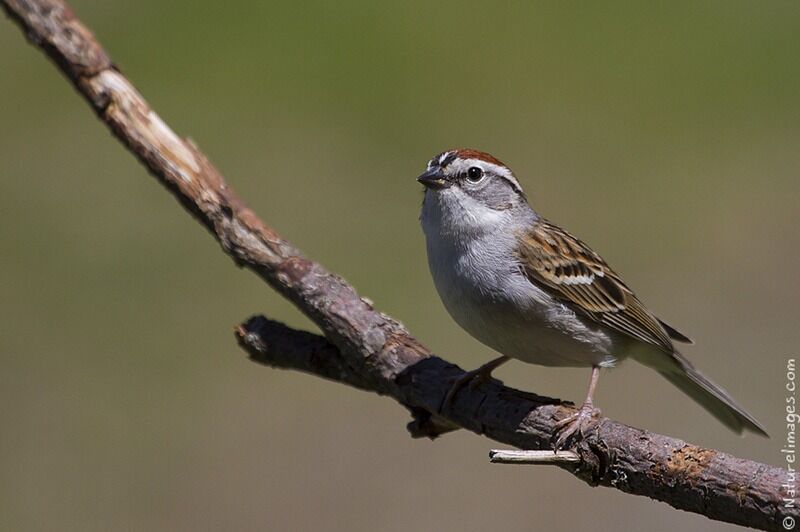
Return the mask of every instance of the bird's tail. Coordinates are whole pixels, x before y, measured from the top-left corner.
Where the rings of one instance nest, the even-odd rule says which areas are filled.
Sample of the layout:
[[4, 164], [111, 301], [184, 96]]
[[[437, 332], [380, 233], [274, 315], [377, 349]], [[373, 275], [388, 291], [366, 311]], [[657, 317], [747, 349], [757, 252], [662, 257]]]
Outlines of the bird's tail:
[[709, 380], [701, 373], [693, 367], [691, 363], [676, 352], [673, 356], [676, 364], [669, 369], [658, 369], [659, 373], [685, 393], [731, 430], [739, 434], [746, 430], [768, 437], [767, 432], [753, 416], [735, 402], [733, 398], [723, 389]]

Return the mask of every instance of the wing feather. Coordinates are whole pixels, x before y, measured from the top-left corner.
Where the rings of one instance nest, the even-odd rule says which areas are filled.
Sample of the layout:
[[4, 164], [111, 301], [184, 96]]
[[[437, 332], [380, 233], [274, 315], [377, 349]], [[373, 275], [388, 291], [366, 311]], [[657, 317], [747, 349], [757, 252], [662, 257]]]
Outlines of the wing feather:
[[518, 254], [524, 272], [530, 280], [558, 299], [565, 302], [584, 315], [619, 332], [643, 342], [652, 344], [669, 353], [674, 353], [669, 331], [662, 324], [653, 314], [649, 312], [634, 294], [600, 256], [574, 236], [545, 220], [540, 220], [530, 231], [522, 236]]

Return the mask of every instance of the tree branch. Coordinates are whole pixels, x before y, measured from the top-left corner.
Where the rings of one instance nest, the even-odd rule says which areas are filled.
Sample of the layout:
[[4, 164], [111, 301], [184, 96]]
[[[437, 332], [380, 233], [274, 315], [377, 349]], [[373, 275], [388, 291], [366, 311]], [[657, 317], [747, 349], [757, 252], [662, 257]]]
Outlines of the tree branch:
[[[432, 437], [460, 427], [524, 449], [548, 449], [555, 423], [575, 410], [570, 404], [506, 388], [496, 381], [461, 391], [451, 407], [442, 412], [442, 403], [451, 383], [463, 373], [458, 367], [432, 355], [396, 321], [372, 308], [349, 284], [307, 257], [263, 223], [233, 192], [207, 158], [190, 140], [179, 137], [160, 119], [116, 67], [88, 29], [73, 14], [64, 2], [57, 0], [0, 0], [0, 4], [33, 43], [50, 57], [113, 133], [214, 237], [237, 264], [250, 269], [297, 306], [319, 326], [326, 338], [298, 331], [257, 316], [236, 329], [239, 341], [255, 360], [270, 365], [304, 371], [362, 389], [388, 395], [410, 409], [415, 420], [408, 426], [414, 436]], [[781, 487], [786, 481], [786, 471], [604, 419], [574, 450], [580, 461], [557, 464], [590, 484], [613, 487], [628, 493], [652, 497], [680, 509], [700, 513], [713, 519], [766, 529], [780, 529], [783, 518], [798, 518], [798, 510], [783, 505]]]
[[[548, 449], [555, 422], [571, 412], [572, 408], [555, 400], [513, 390], [494, 380], [475, 389], [466, 388], [458, 394], [452, 410], [439, 414], [439, 407], [452, 381], [462, 373], [445, 361], [424, 351], [413, 353], [403, 350], [403, 368], [392, 365], [382, 378], [364, 380], [363, 368], [323, 337], [295, 330], [257, 315], [237, 328], [236, 333], [240, 343], [255, 361], [275, 367], [298, 370], [392, 397], [409, 408], [415, 419], [409, 427], [413, 436], [435, 436], [455, 424], [487, 437], [525, 449]], [[677, 508], [703, 514], [714, 519], [770, 530], [780, 530], [782, 519], [791, 516], [796, 519], [798, 510], [783, 508], [780, 484], [786, 482], [786, 473], [781, 469], [735, 457], [715, 450], [701, 448], [673, 438], [626, 426], [604, 418], [597, 428], [573, 450], [579, 458], [576, 462], [565, 460], [552, 462], [591, 484], [613, 487], [625, 492], [661, 500]], [[391, 351], [382, 356], [394, 356]]]

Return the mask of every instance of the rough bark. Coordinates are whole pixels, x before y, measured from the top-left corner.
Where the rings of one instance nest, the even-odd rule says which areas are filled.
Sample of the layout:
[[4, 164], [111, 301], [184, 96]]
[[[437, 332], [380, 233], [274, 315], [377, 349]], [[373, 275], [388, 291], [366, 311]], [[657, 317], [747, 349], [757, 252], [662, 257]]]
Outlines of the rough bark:
[[[293, 330], [262, 317], [253, 318], [236, 330], [239, 341], [255, 360], [269, 365], [299, 370], [389, 396], [410, 409], [414, 419], [409, 426], [412, 435], [432, 437], [459, 427], [523, 449], [548, 449], [555, 423], [574, 411], [571, 404], [506, 388], [496, 381], [460, 391], [452, 405], [442, 412], [442, 403], [451, 383], [463, 373], [458, 367], [431, 354], [401, 324], [374, 309], [348, 283], [307, 258], [265, 224], [235, 195], [203, 153], [189, 140], [177, 136], [148, 105], [116, 67], [88, 29], [74, 15], [64, 2], [56, 0], [0, 0], [0, 4], [32, 42], [50, 57], [113, 133], [214, 237], [238, 265], [249, 268], [296, 305], [320, 327], [326, 337]], [[647, 496], [717, 520], [771, 530], [781, 529], [784, 518], [800, 519], [797, 509], [784, 506], [781, 485], [787, 481], [784, 470], [693, 445], [680, 440], [630, 427], [605, 418], [574, 450], [581, 457], [579, 462], [558, 465], [593, 485], [609, 486], [631, 494]]]

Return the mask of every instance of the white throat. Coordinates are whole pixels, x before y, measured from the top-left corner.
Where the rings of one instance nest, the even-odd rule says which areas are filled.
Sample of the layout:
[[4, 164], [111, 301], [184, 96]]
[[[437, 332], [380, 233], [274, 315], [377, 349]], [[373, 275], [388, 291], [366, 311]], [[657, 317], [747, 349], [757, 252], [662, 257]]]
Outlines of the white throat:
[[495, 238], [513, 234], [520, 221], [515, 219], [515, 213], [511, 210], [495, 210], [481, 203], [457, 187], [453, 187], [440, 191], [426, 190], [420, 220], [427, 239], [441, 239], [443, 244], [464, 245], [473, 240], [489, 237]]
[[425, 234], [429, 267], [437, 289], [446, 301], [445, 306], [455, 302], [452, 297], [446, 297], [458, 292], [467, 297], [481, 298], [493, 294], [507, 293], [509, 278], [517, 264], [516, 250], [518, 233], [524, 230], [528, 219], [520, 220], [513, 210], [495, 210], [480, 203], [455, 186], [441, 191], [426, 191], [421, 217], [421, 225]]

